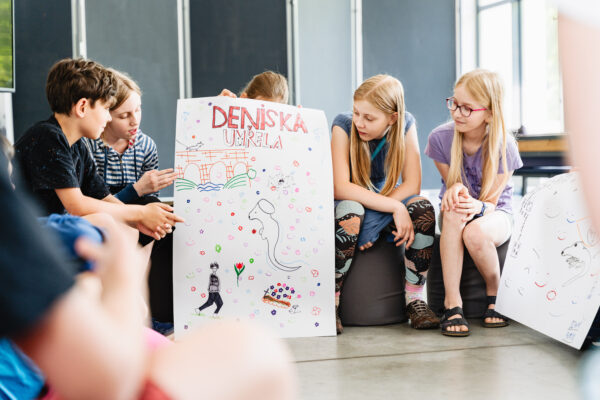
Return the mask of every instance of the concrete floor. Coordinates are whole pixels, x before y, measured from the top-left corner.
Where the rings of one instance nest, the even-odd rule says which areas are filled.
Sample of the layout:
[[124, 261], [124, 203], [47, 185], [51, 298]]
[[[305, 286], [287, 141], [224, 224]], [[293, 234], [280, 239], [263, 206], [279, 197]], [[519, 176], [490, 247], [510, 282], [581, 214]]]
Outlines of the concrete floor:
[[439, 330], [417, 331], [404, 324], [375, 327], [346, 327], [343, 334], [337, 337], [301, 338], [286, 339], [296, 360], [300, 386], [300, 399], [339, 400], [368, 399], [545, 399], [579, 399], [577, 375], [579, 362], [582, 353], [514, 322], [509, 327], [493, 329], [481, 328], [479, 321], [471, 320], [471, 336], [464, 338], [453, 338], [442, 336]]

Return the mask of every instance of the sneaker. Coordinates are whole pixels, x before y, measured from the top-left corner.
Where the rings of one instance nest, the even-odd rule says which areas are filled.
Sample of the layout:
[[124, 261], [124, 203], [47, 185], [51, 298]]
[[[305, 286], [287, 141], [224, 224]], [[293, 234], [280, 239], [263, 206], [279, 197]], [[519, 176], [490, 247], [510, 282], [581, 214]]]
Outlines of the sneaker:
[[422, 300], [414, 300], [407, 305], [406, 309], [410, 322], [411, 326], [416, 329], [434, 329], [439, 327], [440, 321], [439, 319], [426, 303]]

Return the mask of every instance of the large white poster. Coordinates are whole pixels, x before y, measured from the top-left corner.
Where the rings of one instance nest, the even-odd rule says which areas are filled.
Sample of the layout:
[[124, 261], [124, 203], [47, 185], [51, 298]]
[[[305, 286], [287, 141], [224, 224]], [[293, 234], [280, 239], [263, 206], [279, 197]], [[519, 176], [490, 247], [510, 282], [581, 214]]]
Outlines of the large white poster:
[[600, 304], [600, 248], [598, 234], [591, 224], [582, 196], [577, 172], [557, 176], [547, 181], [525, 196], [515, 217], [515, 225], [501, 279], [497, 305], [498, 311], [513, 319], [575, 348], [580, 348], [591, 325]]
[[178, 100], [177, 116], [175, 168], [179, 175], [175, 183], [175, 212], [187, 220], [174, 231], [174, 303], [175, 333], [177, 338], [194, 327], [211, 320], [227, 317], [260, 321], [274, 329], [283, 337], [335, 335], [334, 298], [334, 241], [333, 188], [329, 130], [325, 115], [321, 111], [256, 100], [213, 97]]

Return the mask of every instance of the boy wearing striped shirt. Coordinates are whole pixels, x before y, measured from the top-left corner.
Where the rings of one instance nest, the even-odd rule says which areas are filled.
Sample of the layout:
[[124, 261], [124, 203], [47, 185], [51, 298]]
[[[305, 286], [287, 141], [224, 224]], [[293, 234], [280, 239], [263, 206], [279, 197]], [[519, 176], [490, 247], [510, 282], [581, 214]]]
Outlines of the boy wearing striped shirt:
[[93, 140], [86, 138], [82, 139], [90, 150], [95, 161], [99, 176], [103, 179], [110, 192], [125, 203], [143, 204], [157, 200], [158, 191], [174, 182], [176, 175], [172, 169], [158, 170], [158, 155], [155, 142], [148, 136], [141, 132], [140, 127], [142, 113], [141, 106], [141, 89], [128, 75], [110, 68], [116, 79], [116, 88], [115, 103], [110, 108], [112, 121], [108, 122], [100, 138]]

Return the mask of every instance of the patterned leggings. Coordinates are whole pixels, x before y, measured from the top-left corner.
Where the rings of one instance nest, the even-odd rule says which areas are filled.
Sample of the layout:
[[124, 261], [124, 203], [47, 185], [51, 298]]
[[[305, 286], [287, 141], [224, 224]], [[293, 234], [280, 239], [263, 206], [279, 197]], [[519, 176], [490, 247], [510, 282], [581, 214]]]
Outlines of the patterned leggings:
[[[426, 273], [429, 267], [433, 251], [433, 245], [435, 230], [435, 215], [434, 208], [428, 200], [417, 200], [406, 207], [413, 223], [415, 236], [413, 244], [405, 253], [406, 280], [410, 283], [418, 285], [424, 285], [426, 278]], [[358, 202], [345, 200], [340, 202], [335, 208], [335, 248], [336, 252], [335, 263], [335, 276], [336, 292], [340, 291], [351, 264], [356, 247], [361, 225], [364, 218], [364, 207]], [[393, 223], [386, 230], [395, 230]]]

